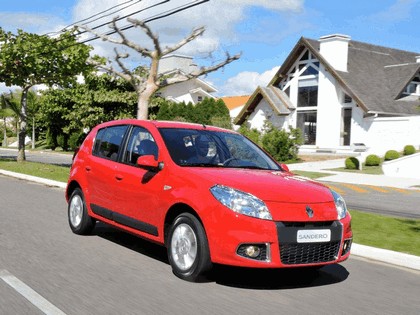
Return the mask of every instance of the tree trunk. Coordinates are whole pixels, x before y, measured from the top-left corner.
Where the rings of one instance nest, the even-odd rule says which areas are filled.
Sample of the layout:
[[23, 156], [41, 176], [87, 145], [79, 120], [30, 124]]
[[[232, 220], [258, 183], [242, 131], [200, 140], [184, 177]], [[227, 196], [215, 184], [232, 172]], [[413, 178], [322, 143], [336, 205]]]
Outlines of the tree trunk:
[[18, 138], [19, 138], [18, 143], [18, 149], [17, 162], [21, 162], [26, 160], [25, 151], [25, 142], [27, 127], [27, 95], [29, 88], [24, 88], [22, 92], [21, 104], [20, 123], [20, 128]]
[[3, 143], [3, 147], [7, 147], [8, 146], [7, 143], [7, 124], [6, 126], [7, 122], [6, 117], [4, 117], [4, 128]]

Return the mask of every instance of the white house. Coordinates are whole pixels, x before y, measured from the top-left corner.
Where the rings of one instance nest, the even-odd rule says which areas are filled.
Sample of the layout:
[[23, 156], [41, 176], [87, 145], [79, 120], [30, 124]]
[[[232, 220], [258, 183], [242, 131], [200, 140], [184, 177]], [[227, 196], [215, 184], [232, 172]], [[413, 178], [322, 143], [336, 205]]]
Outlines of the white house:
[[[215, 88], [203, 80], [198, 78], [195, 78], [190, 80], [170, 85], [158, 91], [159, 95], [164, 98], [178, 103], [183, 102], [196, 104], [206, 98], [215, 98], [211, 93], [218, 92]], [[171, 76], [179, 76], [183, 77], [187, 74], [192, 72], [198, 68], [194, 63], [192, 57], [179, 55], [169, 55], [162, 58], [159, 65], [159, 73]]]
[[348, 151], [367, 151], [381, 155], [388, 149], [402, 150], [405, 145], [410, 144], [419, 149], [420, 142], [420, 53], [409, 52], [351, 40], [347, 35], [328, 35], [316, 40], [305, 38], [299, 40], [267, 87], [258, 87], [235, 119], [235, 124], [247, 123], [253, 128], [261, 129], [265, 121], [269, 121], [279, 128], [301, 128], [304, 138], [303, 149], [333, 152]]

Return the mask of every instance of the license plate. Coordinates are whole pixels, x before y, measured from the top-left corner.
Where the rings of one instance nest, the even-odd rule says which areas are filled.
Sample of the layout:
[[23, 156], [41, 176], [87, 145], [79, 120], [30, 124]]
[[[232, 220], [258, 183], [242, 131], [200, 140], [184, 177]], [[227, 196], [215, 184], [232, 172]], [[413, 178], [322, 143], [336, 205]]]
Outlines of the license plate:
[[331, 230], [327, 229], [321, 229], [319, 230], [298, 230], [297, 235], [297, 242], [300, 243], [312, 243], [325, 242], [329, 242], [331, 239]]

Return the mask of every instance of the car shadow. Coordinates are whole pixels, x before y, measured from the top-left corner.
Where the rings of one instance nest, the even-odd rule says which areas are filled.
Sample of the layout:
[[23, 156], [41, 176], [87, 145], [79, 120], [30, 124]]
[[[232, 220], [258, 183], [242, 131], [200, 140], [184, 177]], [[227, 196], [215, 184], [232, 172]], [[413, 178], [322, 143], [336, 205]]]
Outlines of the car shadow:
[[209, 275], [217, 284], [225, 286], [247, 289], [266, 290], [274, 290], [291, 289], [323, 286], [338, 283], [347, 279], [349, 275], [347, 269], [340, 265], [336, 264], [322, 267], [318, 269], [309, 267], [305, 268], [263, 269], [245, 268], [226, 266], [215, 266], [214, 270]]
[[143, 239], [123, 231], [101, 222], [97, 222], [92, 234], [100, 237], [117, 244], [123, 246], [136, 252], [157, 260], [164, 263], [169, 264], [167, 256], [166, 248], [160, 245]]
[[[319, 269], [313, 268], [262, 269], [248, 268], [227, 266], [215, 264], [211, 272], [204, 275], [198, 282], [203, 283], [215, 283], [219, 285], [244, 289], [269, 290], [276, 290], [315, 287], [329, 285], [344, 281], [348, 278], [349, 273], [345, 267], [337, 264], [325, 266]], [[166, 248], [160, 245], [142, 239], [138, 237], [120, 230], [101, 222], [97, 222], [92, 234], [100, 237], [134, 251], [140, 254], [145, 255], [156, 260], [169, 265]]]

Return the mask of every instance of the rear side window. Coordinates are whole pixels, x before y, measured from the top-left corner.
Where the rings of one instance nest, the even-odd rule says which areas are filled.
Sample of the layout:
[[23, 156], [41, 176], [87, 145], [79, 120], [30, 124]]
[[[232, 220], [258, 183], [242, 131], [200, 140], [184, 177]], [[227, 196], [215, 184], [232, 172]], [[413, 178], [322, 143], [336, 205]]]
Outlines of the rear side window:
[[99, 130], [95, 139], [93, 154], [92, 155], [115, 161], [117, 161], [121, 147], [124, 135], [128, 127], [126, 125], [117, 126], [109, 127]]

